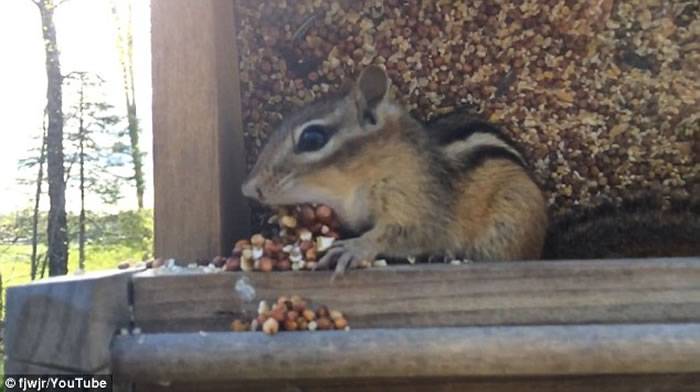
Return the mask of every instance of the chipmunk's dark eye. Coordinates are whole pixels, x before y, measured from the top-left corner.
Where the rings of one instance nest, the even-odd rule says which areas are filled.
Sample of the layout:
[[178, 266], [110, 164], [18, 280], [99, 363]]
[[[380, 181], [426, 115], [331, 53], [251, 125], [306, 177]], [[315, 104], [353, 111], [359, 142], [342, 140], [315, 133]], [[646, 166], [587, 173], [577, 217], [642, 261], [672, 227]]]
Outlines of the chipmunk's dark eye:
[[297, 143], [296, 148], [296, 152], [307, 152], [316, 151], [320, 149], [328, 142], [330, 134], [327, 128], [320, 125], [308, 125], [302, 132]]

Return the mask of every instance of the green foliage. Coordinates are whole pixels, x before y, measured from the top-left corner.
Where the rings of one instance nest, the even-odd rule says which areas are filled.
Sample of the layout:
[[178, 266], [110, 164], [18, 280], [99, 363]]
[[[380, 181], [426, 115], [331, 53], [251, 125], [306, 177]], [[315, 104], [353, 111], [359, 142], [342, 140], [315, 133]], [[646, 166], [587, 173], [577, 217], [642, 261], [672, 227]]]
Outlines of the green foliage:
[[[152, 210], [143, 210], [139, 211], [126, 211], [115, 214], [95, 214], [91, 212], [88, 216], [85, 270], [90, 271], [114, 268], [123, 260], [138, 261], [152, 258], [153, 236], [153, 219]], [[30, 282], [31, 234], [31, 210], [24, 210], [15, 213], [0, 216], [0, 268], [3, 290], [9, 286], [24, 284]], [[68, 272], [72, 273], [78, 270], [77, 230], [70, 233], [71, 245], [69, 251]], [[45, 236], [43, 236], [38, 247], [39, 260], [43, 260], [46, 252]], [[69, 215], [69, 227], [76, 227], [77, 216]], [[40, 227], [46, 223], [46, 213], [40, 215]], [[44, 276], [48, 276], [48, 269]]]
[[[94, 254], [103, 256], [107, 253], [110, 259], [114, 259], [120, 256], [124, 258], [115, 262], [126, 259], [139, 260], [145, 260], [152, 257], [153, 238], [153, 211], [149, 209], [138, 211], [125, 211], [114, 214], [97, 214], [93, 212], [87, 212], [86, 236], [89, 247], [88, 260], [95, 260]], [[27, 209], [12, 214], [0, 215], [0, 264], [9, 261], [26, 261], [28, 266], [31, 252], [31, 242], [32, 230], [31, 225], [32, 211]], [[78, 216], [71, 213], [68, 217], [69, 237], [72, 244], [77, 244], [77, 228]], [[39, 250], [40, 255], [45, 252], [45, 230], [41, 229], [39, 241], [40, 245]], [[39, 219], [39, 228], [45, 227], [47, 219], [47, 213], [41, 213]], [[72, 251], [70, 255], [71, 260], [78, 254]], [[114, 251], [116, 249], [128, 249], [128, 252]], [[89, 263], [86, 268], [91, 269]]]
[[[32, 236], [32, 221], [33, 213], [31, 209], [27, 208], [7, 215], [0, 215], [0, 255], [2, 252], [2, 244], [7, 245], [17, 243], [30, 243]], [[46, 234], [45, 229], [47, 222], [47, 214], [45, 213], [40, 215], [39, 220], [39, 227], [43, 229], [38, 233], [39, 242], [46, 242]]]

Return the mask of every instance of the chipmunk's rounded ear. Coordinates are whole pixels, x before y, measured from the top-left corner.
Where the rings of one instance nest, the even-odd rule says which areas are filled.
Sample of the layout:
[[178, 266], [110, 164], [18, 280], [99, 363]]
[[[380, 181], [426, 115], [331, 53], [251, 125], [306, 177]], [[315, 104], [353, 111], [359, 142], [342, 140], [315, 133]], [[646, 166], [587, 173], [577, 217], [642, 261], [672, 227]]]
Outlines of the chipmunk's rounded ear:
[[388, 94], [390, 84], [390, 80], [384, 69], [375, 65], [371, 65], [362, 71], [355, 85], [355, 97], [362, 121], [368, 121], [372, 123], [376, 122], [376, 116], [374, 112], [377, 107]]
[[357, 90], [364, 100], [367, 106], [371, 108], [377, 105], [384, 97], [388, 92], [390, 80], [387, 75], [384, 69], [375, 65], [371, 65], [362, 71], [357, 81]]

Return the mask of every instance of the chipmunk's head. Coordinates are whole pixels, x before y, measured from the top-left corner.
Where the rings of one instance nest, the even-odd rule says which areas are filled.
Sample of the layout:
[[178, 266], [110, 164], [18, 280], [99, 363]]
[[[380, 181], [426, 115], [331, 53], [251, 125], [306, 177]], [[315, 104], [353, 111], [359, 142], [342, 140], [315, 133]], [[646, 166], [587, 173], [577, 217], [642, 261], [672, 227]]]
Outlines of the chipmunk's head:
[[327, 204], [333, 207], [346, 202], [353, 190], [346, 170], [340, 170], [353, 160], [362, 159], [352, 153], [358, 152], [358, 147], [381, 134], [386, 124], [401, 116], [402, 108], [392, 99], [390, 91], [390, 81], [384, 70], [376, 66], [370, 66], [364, 70], [348, 93], [340, 97], [313, 102], [285, 119], [271, 136], [258, 158], [257, 162], [242, 188], [244, 195], [269, 205], [284, 205], [310, 202]]

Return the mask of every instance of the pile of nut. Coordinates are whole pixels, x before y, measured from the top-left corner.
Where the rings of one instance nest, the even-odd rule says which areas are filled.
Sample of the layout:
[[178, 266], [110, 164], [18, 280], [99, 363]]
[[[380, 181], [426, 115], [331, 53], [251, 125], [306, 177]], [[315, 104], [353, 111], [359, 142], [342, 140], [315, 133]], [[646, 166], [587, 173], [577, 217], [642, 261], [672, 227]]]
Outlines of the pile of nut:
[[338, 230], [340, 226], [331, 208], [324, 205], [315, 205], [306, 204], [282, 209], [269, 219], [268, 223], [279, 225], [276, 235], [271, 238], [266, 238], [261, 234], [255, 234], [248, 240], [240, 240], [236, 242], [231, 256], [223, 262], [223, 269], [228, 270], [259, 271], [268, 272], [274, 270], [311, 270], [316, 268], [318, 258], [339, 238]]
[[289, 331], [344, 330], [349, 330], [349, 325], [343, 314], [336, 310], [330, 310], [324, 305], [317, 306], [314, 311], [298, 294], [290, 297], [280, 296], [272, 307], [265, 301], [260, 302], [258, 308], [258, 316], [250, 322], [237, 319], [231, 323], [231, 328], [234, 332], [257, 331], [261, 329], [265, 334], [274, 335], [280, 330]]
[[[236, 241], [230, 257], [216, 256], [211, 260], [203, 259], [187, 266], [193, 268], [201, 267], [211, 271], [223, 270], [228, 271], [256, 271], [269, 272], [274, 270], [285, 271], [312, 270], [316, 268], [318, 260], [333, 244], [339, 237], [340, 224], [332, 209], [324, 205], [303, 204], [297, 206], [280, 208], [277, 213], [269, 218], [268, 224], [276, 227], [268, 238], [258, 232], [250, 238]], [[158, 268], [179, 269], [174, 260], [167, 260], [159, 258], [142, 264], [147, 268]], [[385, 266], [385, 260], [369, 261], [366, 266]], [[117, 266], [122, 269], [134, 266], [139, 267], [141, 263], [133, 265], [128, 262], [122, 262]]]
[[237, 2], [239, 62], [247, 154], [251, 166], [272, 130], [285, 114], [327, 93], [337, 91], [370, 63], [384, 66], [409, 109], [420, 119], [466, 107], [501, 125], [524, 150], [556, 211], [577, 204], [591, 205], [601, 197], [620, 198], [632, 191], [660, 190], [664, 195], [700, 193], [700, 43], [700, 8], [697, 1], [627, 0], [551, 0], [431, 1], [409, 0], [282, 0], [271, 2]]

